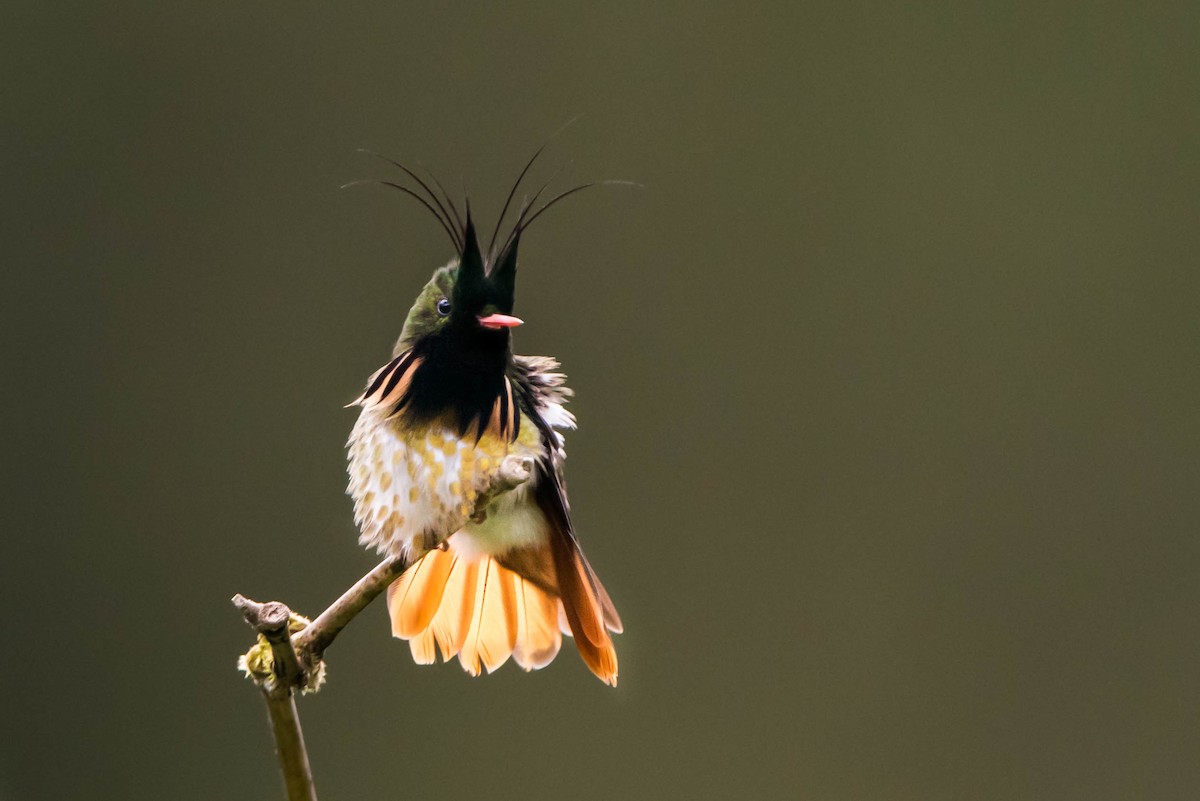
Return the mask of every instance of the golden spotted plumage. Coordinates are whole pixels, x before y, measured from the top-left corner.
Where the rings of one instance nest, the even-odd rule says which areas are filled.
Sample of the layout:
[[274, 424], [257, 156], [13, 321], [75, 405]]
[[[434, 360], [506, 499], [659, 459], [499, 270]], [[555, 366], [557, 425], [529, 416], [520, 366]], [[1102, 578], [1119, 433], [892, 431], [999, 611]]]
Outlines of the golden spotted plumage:
[[543, 446], [536, 426], [523, 415], [515, 441], [490, 427], [476, 442], [473, 436], [461, 437], [448, 422], [437, 421], [409, 429], [398, 418], [389, 416], [386, 408], [364, 407], [349, 441], [350, 471], [349, 493], [355, 500], [355, 518], [362, 532], [361, 542], [381, 552], [400, 553], [415, 558], [437, 544], [436, 537], [445, 537], [464, 527], [473, 513], [480, 493], [490, 485], [503, 459], [511, 453], [536, 458]]

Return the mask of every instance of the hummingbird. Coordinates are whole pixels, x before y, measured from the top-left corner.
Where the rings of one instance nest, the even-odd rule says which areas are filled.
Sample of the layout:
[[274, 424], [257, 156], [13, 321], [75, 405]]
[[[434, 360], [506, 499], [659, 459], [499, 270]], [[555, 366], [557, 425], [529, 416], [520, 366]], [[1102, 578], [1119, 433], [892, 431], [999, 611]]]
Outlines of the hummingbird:
[[[563, 635], [571, 636], [586, 666], [603, 682], [616, 686], [617, 658], [611, 635], [624, 628], [613, 602], [585, 556], [572, 523], [563, 474], [564, 432], [576, 428], [575, 416], [564, 407], [571, 394], [555, 358], [513, 354], [511, 333], [524, 322], [513, 315], [519, 243], [525, 230], [552, 205], [591, 183], [561, 193], [535, 211], [534, 207], [545, 186], [522, 204], [509, 236], [496, 248], [499, 229], [525, 174], [541, 152], [540, 148], [521, 172], [502, 209], [486, 252], [481, 246], [467, 198], [464, 216], [435, 177], [441, 198], [413, 171], [389, 158], [425, 192], [395, 182], [377, 181], [417, 199], [438, 219], [454, 246], [455, 257], [434, 272], [410, 307], [389, 361], [370, 376], [361, 395], [349, 405], [362, 409], [347, 442], [349, 485], [362, 545], [405, 559], [406, 570], [386, 591], [392, 635], [407, 641], [416, 664], [457, 659], [470, 676], [493, 672], [510, 658], [527, 672], [547, 666], [560, 651]], [[528, 479], [509, 491], [492, 493], [503, 462], [514, 455], [529, 469]]]

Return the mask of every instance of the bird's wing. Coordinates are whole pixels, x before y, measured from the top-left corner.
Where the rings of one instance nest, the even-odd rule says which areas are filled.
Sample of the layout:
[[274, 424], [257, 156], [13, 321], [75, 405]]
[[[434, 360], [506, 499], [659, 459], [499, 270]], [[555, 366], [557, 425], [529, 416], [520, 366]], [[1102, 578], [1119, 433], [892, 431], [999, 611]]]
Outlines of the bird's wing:
[[562, 601], [569, 629], [584, 660], [597, 676], [610, 683], [615, 683], [617, 668], [615, 650], [608, 631], [621, 632], [622, 623], [611, 599], [588, 562], [573, 529], [562, 473], [562, 462], [565, 457], [561, 436], [555, 428], [574, 428], [574, 418], [562, 406], [570, 392], [563, 384], [563, 375], [551, 371], [559, 365], [552, 359], [533, 357], [517, 357], [514, 376], [522, 409], [543, 435], [543, 450], [536, 467], [538, 474], [533, 496], [548, 523], [550, 552], [557, 591]]

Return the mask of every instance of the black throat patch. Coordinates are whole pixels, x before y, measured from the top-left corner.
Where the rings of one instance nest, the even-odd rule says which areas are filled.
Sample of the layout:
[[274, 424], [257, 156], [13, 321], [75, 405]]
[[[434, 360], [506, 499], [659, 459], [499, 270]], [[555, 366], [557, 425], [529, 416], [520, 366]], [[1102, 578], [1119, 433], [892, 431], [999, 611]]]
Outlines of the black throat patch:
[[488, 431], [512, 441], [519, 432], [520, 418], [510, 381], [506, 376], [511, 360], [506, 338], [474, 343], [475, 347], [465, 347], [449, 338], [435, 337], [418, 343], [410, 350], [398, 356], [374, 376], [363, 397], [363, 401], [386, 406], [388, 418], [396, 418], [407, 428], [438, 421], [452, 425], [460, 437], [474, 436], [476, 441]]

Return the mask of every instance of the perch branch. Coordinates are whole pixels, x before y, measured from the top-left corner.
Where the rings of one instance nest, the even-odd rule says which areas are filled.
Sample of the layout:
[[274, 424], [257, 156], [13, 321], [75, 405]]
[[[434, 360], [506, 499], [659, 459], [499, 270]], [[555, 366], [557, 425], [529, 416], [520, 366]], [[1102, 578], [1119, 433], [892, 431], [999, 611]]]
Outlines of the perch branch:
[[[289, 801], [317, 801], [310, 766], [295, 703], [294, 690], [307, 688], [314, 689], [320, 682], [324, 652], [346, 625], [403, 573], [406, 565], [403, 557], [390, 555], [352, 586], [314, 620], [294, 635], [290, 633], [294, 618], [292, 610], [280, 602], [258, 603], [238, 594], [232, 600], [250, 625], [266, 640], [272, 654], [270, 675], [265, 677], [248, 670], [260, 688], [266, 702]], [[532, 474], [533, 462], [527, 457], [510, 455], [503, 460], [490, 486], [478, 497], [472, 518], [476, 523], [485, 520], [487, 507], [500, 495], [526, 482]], [[438, 541], [448, 538], [449, 532]]]
[[293, 638], [293, 643], [298, 651], [318, 660], [344, 627], [373, 600], [403, 573], [406, 565], [403, 557], [392, 556], [385, 559], [357, 582], [306, 627]]

